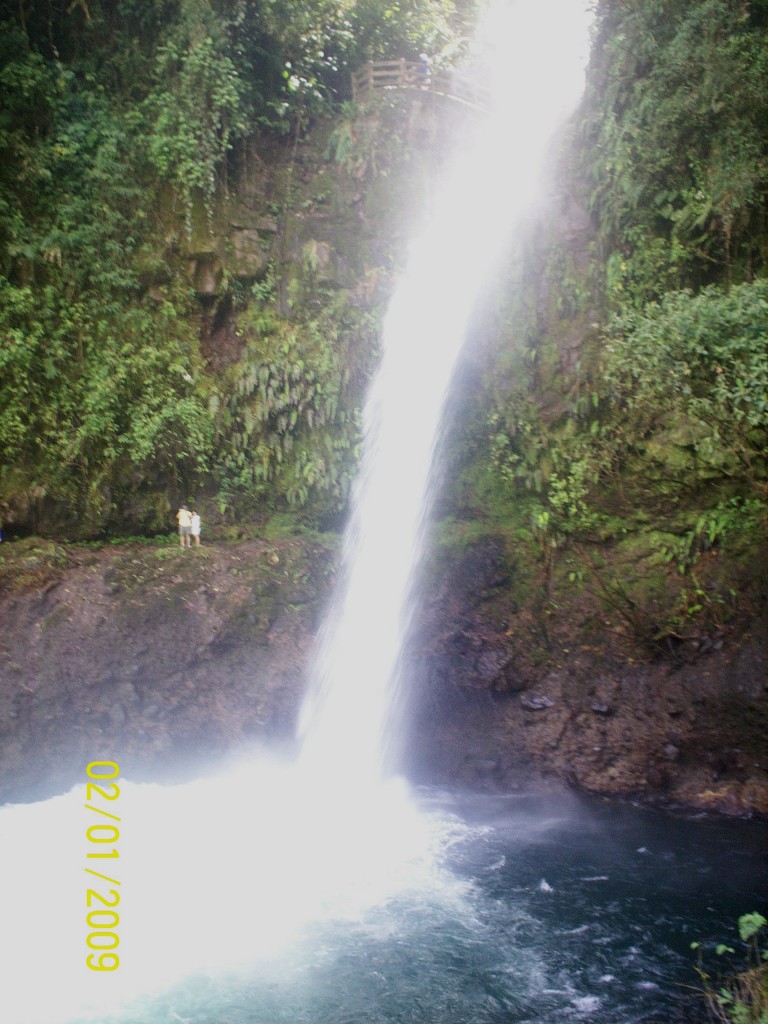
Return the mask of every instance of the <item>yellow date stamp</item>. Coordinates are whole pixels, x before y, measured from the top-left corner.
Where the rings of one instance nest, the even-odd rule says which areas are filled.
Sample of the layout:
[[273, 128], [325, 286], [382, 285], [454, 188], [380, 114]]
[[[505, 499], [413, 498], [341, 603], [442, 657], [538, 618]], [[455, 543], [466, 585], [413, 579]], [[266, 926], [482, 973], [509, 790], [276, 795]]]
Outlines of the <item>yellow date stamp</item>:
[[87, 947], [86, 964], [90, 970], [101, 972], [115, 971], [120, 966], [120, 958], [117, 952], [120, 942], [119, 932], [120, 916], [117, 909], [120, 903], [119, 849], [121, 817], [115, 813], [121, 790], [116, 781], [120, 773], [119, 765], [112, 761], [92, 761], [86, 767], [86, 800], [84, 807], [89, 812], [85, 831], [87, 864], [84, 870], [89, 877], [85, 895], [85, 921], [88, 931], [86, 938]]

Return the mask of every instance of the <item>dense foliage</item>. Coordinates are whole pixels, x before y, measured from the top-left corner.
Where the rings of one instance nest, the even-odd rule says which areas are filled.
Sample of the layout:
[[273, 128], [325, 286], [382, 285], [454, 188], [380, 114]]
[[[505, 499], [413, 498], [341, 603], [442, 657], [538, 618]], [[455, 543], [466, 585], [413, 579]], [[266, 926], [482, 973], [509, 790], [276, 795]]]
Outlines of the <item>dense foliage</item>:
[[[537, 493], [544, 506], [536, 514], [556, 535], [592, 534], [616, 515], [653, 514], [657, 526], [689, 505], [697, 509], [705, 487], [713, 509], [725, 500], [732, 508], [751, 511], [762, 496], [766, 476], [765, 455], [768, 437], [768, 282], [760, 281], [733, 287], [728, 293], [712, 285], [697, 295], [690, 291], [670, 292], [661, 301], [610, 319], [597, 363], [587, 380], [577, 381], [570, 413], [557, 423], [548, 423], [534, 396], [522, 396], [510, 407], [505, 404], [493, 416], [492, 458], [499, 476], [513, 486]], [[690, 515], [699, 533], [711, 531], [697, 510]]]
[[768, 179], [768, 138], [765, 131], [768, 66], [765, 4], [717, 0], [661, 0], [604, 1], [600, 7], [584, 134], [585, 170], [591, 186], [590, 207], [597, 220], [609, 294], [613, 301], [641, 303], [672, 287], [751, 276], [764, 265], [766, 254], [764, 203]]
[[[587, 92], [563, 170], [590, 221], [572, 245], [557, 210], [513, 268], [496, 345], [486, 350], [485, 381], [460, 456], [464, 482], [457, 497], [493, 526], [508, 531], [522, 564], [538, 563], [551, 615], [564, 588], [582, 588], [623, 618], [643, 645], [717, 629], [735, 612], [737, 576], [744, 601], [765, 527], [768, 433], [768, 313], [766, 195], [768, 181], [767, 7], [734, 0], [604, 0], [599, 4]], [[703, 584], [704, 574], [728, 563], [735, 575]]]
[[[253, 502], [305, 504], [315, 491], [343, 504], [356, 441], [355, 412], [361, 392], [343, 381], [355, 315], [344, 301], [329, 303], [322, 314], [279, 302], [280, 288], [263, 288], [258, 270], [221, 282], [216, 300], [221, 309], [236, 307], [259, 327], [243, 323], [241, 361], [224, 372], [207, 360], [200, 346], [208, 312], [192, 291], [187, 252], [215, 250], [222, 225], [215, 220], [244, 164], [260, 165], [260, 151], [292, 132], [284, 150], [291, 154], [314, 118], [347, 97], [350, 68], [375, 55], [439, 49], [463, 31], [473, 3], [450, 0], [403, 0], [389, 5], [358, 0], [117, 0], [27, 0], [0, 10], [0, 476], [0, 520], [69, 534], [157, 528], [167, 522], [171, 503], [202, 490], [232, 510], [240, 493]], [[263, 216], [288, 215], [292, 203], [306, 202], [296, 182], [275, 202], [266, 197]], [[372, 354], [371, 333], [363, 329], [358, 342]], [[266, 373], [269, 378], [261, 407], [256, 399]]]
[[[348, 105], [349, 71], [368, 58], [455, 47], [471, 19], [474, 0], [321, 0], [187, 0], [31, 1], [5, 8], [0, 39], [0, 516], [33, 527], [88, 532], [153, 529], [166, 522], [173, 501], [204, 492], [233, 515], [287, 507], [342, 508], [356, 459], [360, 402], [375, 350], [375, 307], [359, 296], [392, 255], [382, 243], [386, 204], [372, 205], [378, 189], [390, 188], [392, 152], [406, 149], [406, 128]], [[634, 529], [644, 515], [666, 523], [675, 539], [662, 545], [680, 565], [690, 565], [703, 544], [758, 521], [766, 473], [765, 250], [767, 22], [765, 3], [730, 0], [601, 0], [587, 92], [569, 169], [592, 221], [593, 249], [580, 255], [546, 230], [522, 280], [506, 289], [510, 328], [501, 330], [463, 451], [473, 485], [461, 498], [528, 519], [528, 535], [547, 562], [568, 543]], [[214, 290], [201, 297], [189, 272], [190, 253], [213, 254], [235, 211], [244, 166], [263, 166], [266, 159], [286, 169], [281, 184], [260, 196], [262, 216], [280, 223], [268, 260], [238, 277], [222, 266]], [[295, 240], [288, 227], [321, 207], [343, 222], [348, 184], [352, 202], [364, 191], [376, 249], [373, 265], [354, 223], [343, 240], [348, 289], [313, 280], [325, 242]], [[235, 345], [229, 359], [214, 360], [204, 341], [215, 324]], [[307, 131], [331, 110], [330, 126], [308, 156]], [[578, 363], [564, 359], [562, 338], [581, 336]], [[321, 187], [311, 185], [309, 161], [332, 166]]]
[[236, 367], [233, 386], [224, 397], [212, 394], [211, 405], [220, 442], [223, 477], [219, 495], [222, 505], [247, 498], [249, 506], [273, 508], [275, 496], [282, 495], [290, 506], [304, 506], [313, 492], [318, 504], [330, 512], [344, 504], [355, 469], [360, 426], [349, 394], [354, 392], [354, 381], [367, 364], [374, 349], [370, 317], [350, 307], [342, 297], [328, 296], [318, 315], [290, 321], [276, 317], [271, 306], [259, 308], [241, 319], [241, 327], [250, 339], [244, 357]]

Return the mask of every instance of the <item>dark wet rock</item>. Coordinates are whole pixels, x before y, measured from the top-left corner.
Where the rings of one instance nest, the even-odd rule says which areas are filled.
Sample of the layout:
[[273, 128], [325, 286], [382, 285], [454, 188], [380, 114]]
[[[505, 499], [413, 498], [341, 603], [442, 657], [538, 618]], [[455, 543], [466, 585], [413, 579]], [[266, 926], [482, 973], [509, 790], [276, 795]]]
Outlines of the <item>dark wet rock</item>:
[[[251, 738], [266, 737], [268, 721], [272, 740], [291, 732], [303, 689], [305, 666], [314, 635], [313, 613], [325, 592], [329, 553], [312, 542], [269, 544], [254, 540], [235, 547], [209, 545], [199, 552], [187, 552], [175, 547], [110, 548], [88, 554], [88, 565], [77, 556], [56, 588], [17, 592], [0, 606], [4, 629], [0, 637], [0, 800], [27, 799], [62, 790], [81, 780], [84, 765], [97, 756], [117, 760], [126, 775], [137, 779], [163, 777], [186, 766], [229, 753]], [[294, 602], [299, 578], [308, 603]], [[276, 566], [268, 557], [279, 548], [280, 555]], [[92, 571], [92, 558], [99, 560], [99, 572]]]
[[538, 694], [533, 695], [520, 698], [522, 706], [530, 710], [541, 710], [553, 707], [555, 702], [548, 698]]
[[411, 647], [419, 656], [409, 663], [409, 678], [417, 680], [406, 768], [415, 779], [445, 784], [502, 787], [544, 778], [589, 791], [733, 813], [768, 815], [768, 699], [768, 641], [764, 627], [746, 621], [691, 661], [647, 655], [599, 612], [591, 620], [589, 609], [575, 604], [552, 616], [550, 607], [516, 601], [514, 563], [498, 543], [478, 542], [478, 550], [456, 553], [439, 573], [434, 571], [420, 611]]

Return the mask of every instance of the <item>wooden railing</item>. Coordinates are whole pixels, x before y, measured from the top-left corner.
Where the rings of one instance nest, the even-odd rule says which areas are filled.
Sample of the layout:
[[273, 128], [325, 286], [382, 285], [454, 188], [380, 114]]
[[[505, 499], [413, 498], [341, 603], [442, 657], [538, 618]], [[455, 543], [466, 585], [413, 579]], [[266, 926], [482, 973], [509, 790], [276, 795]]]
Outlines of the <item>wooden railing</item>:
[[352, 75], [352, 91], [353, 101], [360, 102], [374, 94], [376, 90], [396, 89], [419, 90], [479, 109], [487, 109], [489, 105], [489, 91], [470, 76], [457, 71], [433, 70], [421, 63], [399, 59], [388, 61], [369, 62]]

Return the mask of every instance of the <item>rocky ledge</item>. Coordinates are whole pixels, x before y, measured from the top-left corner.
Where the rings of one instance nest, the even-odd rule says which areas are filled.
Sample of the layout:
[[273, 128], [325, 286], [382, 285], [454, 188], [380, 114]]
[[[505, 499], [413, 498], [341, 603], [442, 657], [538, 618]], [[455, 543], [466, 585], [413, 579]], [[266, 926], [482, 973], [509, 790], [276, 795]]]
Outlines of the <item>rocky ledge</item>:
[[765, 614], [732, 622], [714, 635], [696, 634], [655, 652], [637, 641], [621, 623], [583, 591], [560, 596], [558, 609], [552, 601], [515, 605], [514, 565], [503, 546], [490, 540], [452, 558], [425, 599], [412, 648], [410, 671], [414, 687], [414, 728], [408, 744], [410, 773], [419, 779], [508, 790], [545, 777], [585, 791], [735, 815], [768, 815], [768, 642]]
[[[335, 539], [301, 536], [210, 545], [189, 551], [170, 545], [66, 546], [31, 539], [1, 546], [0, 560], [0, 801], [20, 801], [48, 796], [82, 780], [83, 766], [93, 759], [117, 760], [128, 778], [168, 780], [185, 777], [254, 742], [290, 745], [314, 638], [335, 569]], [[568, 610], [542, 634], [534, 610], [513, 604], [509, 557], [498, 543], [486, 542], [448, 560], [429, 576], [405, 659], [412, 705], [406, 747], [406, 771], [415, 781], [504, 791], [546, 780], [584, 790], [736, 815], [768, 815], [766, 641], [764, 628], [742, 622], [721, 638], [676, 657], [646, 658], [606, 622], [599, 632], [584, 630]]]

